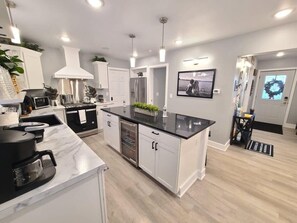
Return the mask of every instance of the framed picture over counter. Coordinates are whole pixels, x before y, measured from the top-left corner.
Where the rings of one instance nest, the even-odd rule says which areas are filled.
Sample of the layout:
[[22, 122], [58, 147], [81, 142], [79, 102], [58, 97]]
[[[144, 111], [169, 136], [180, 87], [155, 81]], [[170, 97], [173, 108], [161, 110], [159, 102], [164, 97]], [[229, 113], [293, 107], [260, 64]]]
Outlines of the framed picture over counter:
[[177, 96], [197, 97], [200, 98], [213, 98], [213, 93], [216, 70], [217, 69], [210, 69], [206, 70], [183, 71], [178, 72], [177, 92]]

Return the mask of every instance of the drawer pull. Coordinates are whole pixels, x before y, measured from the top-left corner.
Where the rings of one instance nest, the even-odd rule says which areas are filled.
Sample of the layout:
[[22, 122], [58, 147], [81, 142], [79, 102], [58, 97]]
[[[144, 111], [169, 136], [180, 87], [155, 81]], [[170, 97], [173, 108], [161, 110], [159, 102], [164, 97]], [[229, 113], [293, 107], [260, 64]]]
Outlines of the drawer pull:
[[154, 146], [155, 141], [153, 141], [152, 144], [152, 149], [155, 149]]
[[109, 117], [111, 117], [111, 115], [109, 114], [106, 115]]
[[152, 131], [153, 134], [158, 135], [159, 135], [159, 133]]
[[158, 148], [157, 147], [158, 143], [157, 141], [155, 144], [155, 149], [157, 152]]

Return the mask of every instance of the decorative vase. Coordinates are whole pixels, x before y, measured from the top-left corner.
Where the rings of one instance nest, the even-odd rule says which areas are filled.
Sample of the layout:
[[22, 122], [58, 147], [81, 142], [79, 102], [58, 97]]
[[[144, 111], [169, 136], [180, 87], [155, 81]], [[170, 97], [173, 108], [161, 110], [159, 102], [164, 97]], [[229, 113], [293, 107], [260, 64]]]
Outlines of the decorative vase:
[[134, 110], [137, 114], [138, 113], [150, 116], [155, 117], [158, 115], [158, 111], [151, 111], [135, 107], [134, 106]]
[[20, 92], [19, 84], [18, 83], [17, 76], [15, 75], [11, 75], [11, 79], [15, 90], [17, 94]]
[[9, 75], [8, 71], [0, 66], [0, 99], [10, 99], [15, 98], [17, 94], [15, 90], [14, 86], [12, 82], [11, 76]]

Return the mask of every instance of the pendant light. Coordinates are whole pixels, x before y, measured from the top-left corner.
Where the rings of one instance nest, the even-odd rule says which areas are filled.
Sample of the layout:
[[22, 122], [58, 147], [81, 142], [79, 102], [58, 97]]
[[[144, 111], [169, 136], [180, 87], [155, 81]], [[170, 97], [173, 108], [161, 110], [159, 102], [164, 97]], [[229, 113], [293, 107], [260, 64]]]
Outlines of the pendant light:
[[11, 12], [11, 8], [15, 8], [16, 6], [16, 5], [13, 1], [9, 1], [7, 0], [6, 2], [7, 10], [8, 8], [8, 13], [11, 25], [11, 30], [13, 35], [13, 39], [12, 37], [11, 42], [12, 42], [16, 44], [20, 44], [21, 43], [20, 36], [20, 31], [16, 26], [13, 21], [12, 15]]
[[133, 68], [135, 67], [136, 62], [136, 58], [134, 56], [134, 47], [133, 40], [136, 36], [133, 34], [129, 34], [130, 39], [131, 37], [132, 43], [132, 54], [130, 58], [130, 67]]
[[164, 46], [164, 24], [167, 23], [168, 19], [167, 17], [161, 17], [159, 20], [161, 24], [162, 22], [162, 44], [159, 51], [159, 56], [160, 62], [165, 62], [166, 52], [166, 50]]

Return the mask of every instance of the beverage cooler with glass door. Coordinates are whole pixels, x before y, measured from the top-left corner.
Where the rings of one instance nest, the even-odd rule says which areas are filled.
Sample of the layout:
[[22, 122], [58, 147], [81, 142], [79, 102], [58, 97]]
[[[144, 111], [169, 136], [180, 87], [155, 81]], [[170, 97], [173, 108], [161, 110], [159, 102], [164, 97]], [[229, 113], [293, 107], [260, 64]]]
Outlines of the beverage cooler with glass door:
[[138, 126], [136, 123], [125, 121], [127, 120], [121, 120], [120, 123], [120, 130], [121, 148], [121, 152], [122, 156], [132, 163], [136, 166], [138, 167]]

